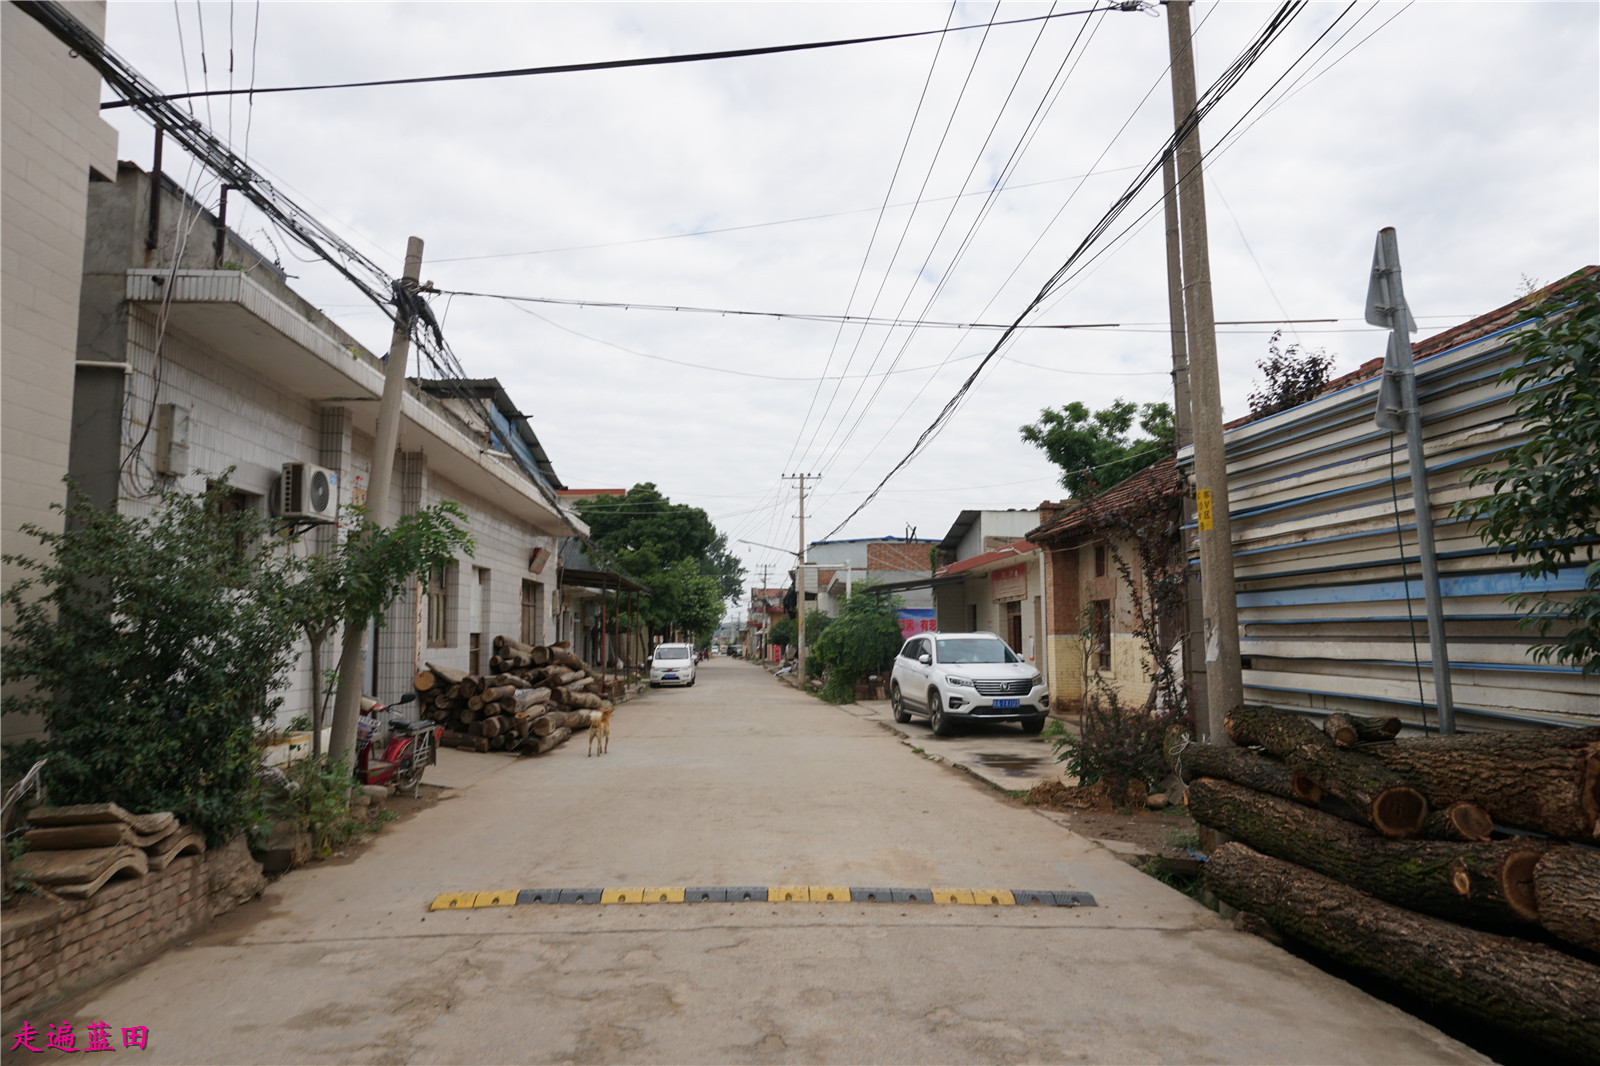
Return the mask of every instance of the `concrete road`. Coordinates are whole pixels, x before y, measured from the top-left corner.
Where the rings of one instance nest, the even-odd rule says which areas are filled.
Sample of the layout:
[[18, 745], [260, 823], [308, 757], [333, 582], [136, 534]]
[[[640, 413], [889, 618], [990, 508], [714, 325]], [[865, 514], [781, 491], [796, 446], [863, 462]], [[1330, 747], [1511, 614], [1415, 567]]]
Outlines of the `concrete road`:
[[[1083, 1062], [1414, 1063], [1486, 1061], [1441, 1033], [1258, 940], [1039, 815], [1003, 802], [985, 785], [915, 755], [881, 726], [788, 689], [754, 665], [720, 658], [707, 664], [696, 688], [654, 692], [617, 710], [610, 755], [590, 759], [577, 741], [539, 759], [506, 760], [416, 819], [391, 827], [355, 862], [297, 870], [210, 932], [47, 1019], [149, 1027], [149, 1063], [877, 1062]], [[785, 884], [1071, 888], [1093, 892], [1100, 905], [1082, 908], [854, 904], [530, 905], [428, 913], [439, 892], [554, 887]]]

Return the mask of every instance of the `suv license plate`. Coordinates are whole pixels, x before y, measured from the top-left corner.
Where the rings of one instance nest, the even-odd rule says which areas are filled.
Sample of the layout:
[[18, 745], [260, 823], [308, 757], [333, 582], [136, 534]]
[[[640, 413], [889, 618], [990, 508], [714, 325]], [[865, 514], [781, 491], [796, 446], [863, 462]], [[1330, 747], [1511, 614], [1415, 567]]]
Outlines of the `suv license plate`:
[[1015, 709], [1020, 707], [1020, 699], [1016, 698], [997, 698], [992, 701], [992, 707], [996, 709]]

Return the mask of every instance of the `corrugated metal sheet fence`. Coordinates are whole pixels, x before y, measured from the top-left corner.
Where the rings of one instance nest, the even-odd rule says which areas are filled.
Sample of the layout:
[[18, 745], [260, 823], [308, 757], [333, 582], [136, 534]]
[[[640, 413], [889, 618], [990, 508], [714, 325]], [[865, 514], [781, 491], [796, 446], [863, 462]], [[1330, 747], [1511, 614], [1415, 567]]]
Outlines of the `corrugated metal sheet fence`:
[[[1436, 725], [1416, 533], [1403, 434], [1392, 437], [1372, 423], [1378, 380], [1374, 377], [1284, 412], [1231, 429], [1226, 437], [1246, 699], [1318, 715], [1336, 710], [1399, 715], [1413, 725]], [[1516, 626], [1519, 615], [1505, 597], [1540, 589], [1581, 590], [1584, 567], [1577, 563], [1547, 582], [1525, 580], [1509, 557], [1483, 544], [1466, 522], [1449, 517], [1453, 504], [1489, 488], [1468, 489], [1463, 474], [1526, 439], [1513, 410], [1513, 392], [1497, 378], [1515, 359], [1504, 330], [1418, 359], [1417, 373], [1458, 726], [1465, 729], [1600, 722], [1600, 677], [1583, 678], [1578, 670], [1533, 660], [1528, 653], [1533, 634]]]

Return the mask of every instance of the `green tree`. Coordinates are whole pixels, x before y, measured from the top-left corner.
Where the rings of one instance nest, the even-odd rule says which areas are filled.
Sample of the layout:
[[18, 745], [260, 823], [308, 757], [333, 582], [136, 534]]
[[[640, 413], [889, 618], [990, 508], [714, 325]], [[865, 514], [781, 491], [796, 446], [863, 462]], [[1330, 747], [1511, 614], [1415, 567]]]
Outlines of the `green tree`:
[[[312, 712], [313, 756], [321, 756], [321, 732], [328, 694], [323, 675], [323, 648], [341, 625], [363, 631], [388, 608], [402, 590], [436, 567], [449, 564], [457, 551], [470, 556], [476, 545], [463, 527], [467, 515], [457, 504], [447, 501], [402, 516], [388, 529], [376, 528], [361, 509], [353, 509], [354, 521], [346, 525], [332, 550], [296, 560], [295, 580], [286, 597], [289, 614], [308, 640], [313, 693]], [[349, 745], [334, 737], [332, 750], [342, 753]]]
[[784, 647], [792, 646], [796, 644], [798, 637], [798, 622], [793, 618], [784, 616], [771, 623], [767, 636], [769, 645]]
[[1318, 395], [1328, 380], [1335, 357], [1320, 348], [1303, 351], [1297, 343], [1280, 346], [1282, 331], [1278, 330], [1268, 339], [1268, 356], [1256, 363], [1265, 379], [1265, 384], [1255, 384], [1247, 402], [1252, 415], [1259, 417], [1285, 410], [1309, 401]]
[[[1119, 398], [1106, 408], [1092, 413], [1085, 404], [1075, 401], [1057, 409], [1042, 409], [1038, 422], [1020, 427], [1021, 438], [1043, 450], [1050, 460], [1062, 468], [1061, 483], [1073, 497], [1083, 499], [1120, 482], [1174, 452], [1175, 434], [1172, 409], [1166, 402], [1137, 405]], [[1136, 417], [1143, 437], [1131, 435]]]
[[667, 574], [659, 592], [674, 625], [678, 626], [695, 641], [710, 634], [720, 622], [723, 611], [723, 601], [717, 580], [700, 572], [694, 560], [685, 559], [679, 561]]
[[1528, 440], [1500, 455], [1496, 465], [1469, 469], [1463, 479], [1470, 486], [1492, 486], [1489, 493], [1457, 504], [1454, 514], [1482, 523], [1477, 532], [1484, 542], [1510, 554], [1527, 579], [1551, 578], [1578, 558], [1586, 562], [1583, 589], [1575, 595], [1534, 592], [1508, 597], [1519, 611], [1531, 612], [1520, 623], [1552, 641], [1531, 648], [1534, 659], [1580, 667], [1585, 675], [1600, 673], [1600, 424], [1600, 285], [1592, 275], [1567, 286], [1560, 294], [1535, 309], [1542, 322], [1517, 334], [1512, 343], [1521, 360], [1501, 374], [1500, 383], [1515, 386], [1517, 412], [1524, 424]]
[[703, 509], [672, 502], [651, 483], [640, 483], [620, 497], [598, 497], [578, 504], [579, 515], [590, 528], [590, 538], [613, 558], [621, 570], [651, 590], [640, 608], [647, 624], [657, 632], [676, 626], [695, 633], [706, 631], [700, 613], [704, 599], [674, 576], [680, 564], [689, 562], [697, 574], [712, 581], [718, 607], [711, 628], [720, 620], [720, 603], [741, 595], [745, 569], [728, 549], [726, 536], [718, 531]]
[[889, 669], [904, 642], [898, 618], [898, 599], [873, 593], [871, 583], [862, 583], [842, 605], [839, 616], [819, 634], [813, 650], [813, 658], [825, 667], [826, 678], [822, 693], [823, 699], [833, 703], [853, 703], [855, 683], [872, 673], [881, 673]]
[[4, 713], [39, 712], [47, 728], [45, 781], [54, 805], [113, 802], [138, 813], [169, 810], [204, 832], [211, 845], [223, 844], [250, 821], [249, 798], [257, 765], [257, 734], [278, 709], [298, 631], [286, 603], [294, 563], [266, 540], [265, 519], [250, 511], [222, 512], [232, 489], [225, 475], [200, 494], [168, 494], [147, 518], [97, 509], [74, 494], [64, 532], [22, 527], [46, 548], [43, 559], [9, 556], [5, 560], [29, 571], [0, 597], [13, 615], [0, 680], [30, 686], [4, 696]]

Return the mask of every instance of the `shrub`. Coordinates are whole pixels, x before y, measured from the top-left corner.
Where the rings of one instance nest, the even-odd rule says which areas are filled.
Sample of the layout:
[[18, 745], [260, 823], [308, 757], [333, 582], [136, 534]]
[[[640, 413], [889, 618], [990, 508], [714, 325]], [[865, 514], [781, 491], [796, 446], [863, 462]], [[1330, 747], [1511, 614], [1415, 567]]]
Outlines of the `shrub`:
[[1167, 775], [1164, 751], [1165, 736], [1178, 718], [1172, 712], [1162, 713], [1124, 706], [1113, 688], [1106, 687], [1085, 697], [1081, 734], [1073, 735], [1057, 723], [1052, 724], [1051, 742], [1057, 758], [1084, 786], [1106, 780], [1119, 794], [1129, 781], [1136, 780], [1153, 787]]
[[199, 495], [168, 494], [150, 516], [137, 518], [99, 510], [79, 498], [67, 508], [64, 532], [22, 527], [45, 547], [46, 558], [6, 557], [29, 574], [4, 591], [3, 602], [13, 613], [1, 676], [8, 686], [22, 681], [32, 686], [4, 696], [5, 713], [39, 712], [48, 730], [45, 782], [52, 804], [114, 802], [134, 812], [169, 810], [204, 832], [211, 845], [222, 845], [249, 821], [258, 730], [274, 717], [297, 631], [282, 603], [289, 563], [263, 547], [265, 520], [251, 511], [222, 512], [232, 488], [224, 476]]
[[840, 617], [825, 629], [816, 644], [813, 659], [826, 667], [826, 680], [822, 693], [823, 699], [833, 703], [853, 703], [856, 682], [871, 673], [887, 670], [904, 642], [899, 625], [897, 603], [891, 598], [873, 593], [869, 584], [857, 588], [841, 607]]

